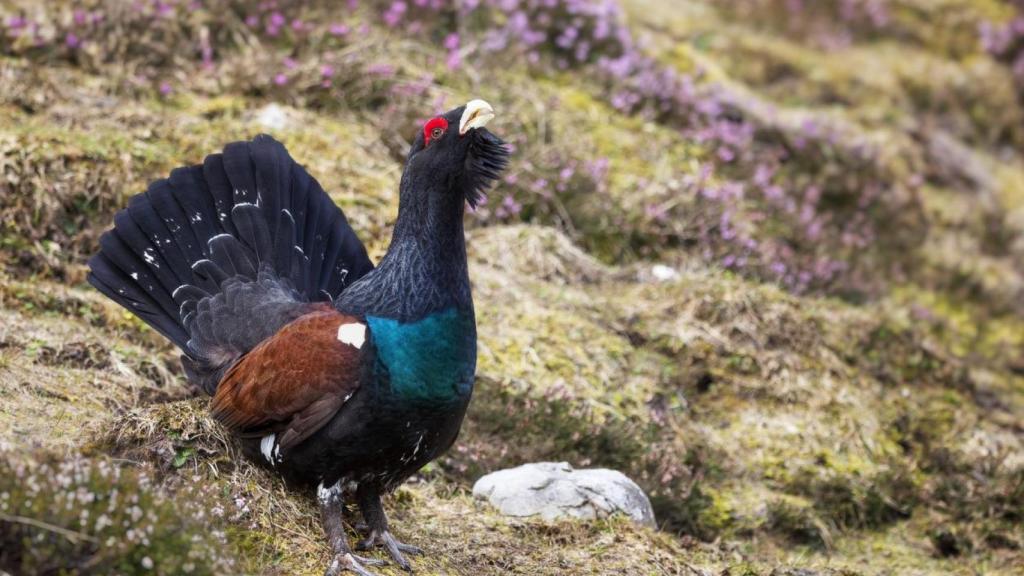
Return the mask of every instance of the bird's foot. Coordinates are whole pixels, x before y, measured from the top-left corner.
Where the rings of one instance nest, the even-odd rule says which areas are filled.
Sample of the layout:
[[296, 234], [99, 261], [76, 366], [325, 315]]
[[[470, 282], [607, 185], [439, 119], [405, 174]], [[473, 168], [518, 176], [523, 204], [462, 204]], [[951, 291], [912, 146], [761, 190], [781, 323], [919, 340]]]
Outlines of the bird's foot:
[[369, 550], [377, 546], [381, 546], [385, 548], [393, 561], [405, 570], [411, 571], [411, 566], [402, 553], [413, 555], [424, 555], [423, 550], [418, 547], [399, 542], [388, 530], [380, 531], [373, 530], [367, 538], [359, 542], [356, 546], [356, 550]]
[[355, 555], [349, 552], [340, 552], [335, 555], [324, 576], [338, 576], [344, 572], [351, 572], [361, 576], [377, 576], [376, 574], [366, 569], [365, 566], [381, 566], [386, 564], [386, 561], [377, 559], [367, 558]]

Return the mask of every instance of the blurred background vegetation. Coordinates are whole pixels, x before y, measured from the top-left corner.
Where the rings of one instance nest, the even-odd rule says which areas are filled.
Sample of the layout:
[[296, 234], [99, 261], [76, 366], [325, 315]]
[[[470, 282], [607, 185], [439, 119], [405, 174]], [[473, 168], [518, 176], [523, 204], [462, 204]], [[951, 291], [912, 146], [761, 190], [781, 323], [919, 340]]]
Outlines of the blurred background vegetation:
[[[1017, 0], [351, 0], [336, 2], [209, 0], [0, 0], [0, 441], [0, 569], [17, 573], [134, 573], [318, 573], [329, 557], [309, 502], [243, 463], [185, 386], [170, 347], [84, 285], [85, 261], [118, 207], [171, 169], [263, 131], [279, 137], [340, 204], [376, 259], [383, 253], [395, 215], [402, 159], [419, 122], [472, 98], [485, 98], [499, 111], [494, 129], [514, 145], [512, 169], [470, 219], [470, 256], [481, 340], [479, 385], [460, 444], [389, 503], [401, 536], [436, 552], [416, 565], [422, 573], [851, 574], [1021, 574], [1024, 540], [1024, 4]], [[634, 477], [651, 495], [663, 531], [656, 534], [614, 518], [585, 525], [511, 522], [473, 504], [466, 490], [482, 472], [538, 459], [614, 467]]]

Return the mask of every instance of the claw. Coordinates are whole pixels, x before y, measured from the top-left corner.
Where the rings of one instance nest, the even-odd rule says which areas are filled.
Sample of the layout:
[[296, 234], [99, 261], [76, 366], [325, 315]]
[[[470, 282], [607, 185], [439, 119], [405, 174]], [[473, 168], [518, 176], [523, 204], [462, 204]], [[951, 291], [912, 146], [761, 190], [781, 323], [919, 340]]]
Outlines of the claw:
[[411, 565], [403, 554], [420, 555], [425, 554], [421, 548], [411, 545], [405, 544], [397, 540], [390, 532], [385, 530], [381, 532], [372, 531], [368, 537], [358, 542], [356, 546], [356, 550], [370, 550], [377, 546], [381, 546], [385, 548], [394, 562], [400, 566], [404, 570], [411, 571]]
[[325, 573], [325, 576], [338, 576], [345, 571], [351, 572], [360, 576], [377, 576], [376, 574], [366, 569], [363, 565], [379, 566], [387, 564], [382, 560], [365, 558], [348, 553], [340, 553], [335, 555], [330, 565]]
[[388, 563], [388, 561], [381, 559], [365, 557], [349, 553], [355, 560], [363, 564], [370, 566], [386, 566]]

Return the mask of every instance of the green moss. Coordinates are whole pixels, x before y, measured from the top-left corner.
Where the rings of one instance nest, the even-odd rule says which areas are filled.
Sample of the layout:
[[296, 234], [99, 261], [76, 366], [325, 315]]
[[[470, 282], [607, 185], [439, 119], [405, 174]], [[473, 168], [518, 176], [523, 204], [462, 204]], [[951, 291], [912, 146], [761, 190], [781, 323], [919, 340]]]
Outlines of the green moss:
[[791, 492], [809, 499], [820, 516], [840, 529], [876, 528], [908, 517], [920, 501], [920, 487], [913, 473], [896, 463], [868, 471], [848, 461], [839, 466], [829, 462], [826, 457], [819, 462], [819, 466], [806, 468], [797, 473], [787, 488]]
[[826, 549], [832, 546], [832, 537], [831, 530], [812, 505], [804, 500], [786, 497], [773, 500], [768, 503], [767, 510], [767, 518], [764, 525], [765, 529], [784, 537], [793, 543]]
[[695, 526], [695, 532], [702, 535], [706, 538], [713, 538], [730, 530], [735, 525], [735, 511], [733, 505], [727, 497], [719, 491], [709, 487], [702, 490], [703, 501], [696, 511]]

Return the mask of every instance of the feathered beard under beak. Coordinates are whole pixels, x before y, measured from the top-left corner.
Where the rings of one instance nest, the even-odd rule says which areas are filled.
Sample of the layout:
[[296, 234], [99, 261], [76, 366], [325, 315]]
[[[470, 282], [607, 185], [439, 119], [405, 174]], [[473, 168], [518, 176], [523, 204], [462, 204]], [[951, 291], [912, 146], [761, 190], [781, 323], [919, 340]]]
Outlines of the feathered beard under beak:
[[483, 199], [488, 188], [500, 177], [502, 172], [508, 165], [510, 154], [509, 148], [502, 139], [483, 128], [477, 128], [468, 133], [471, 139], [467, 160], [467, 172], [469, 176], [469, 181], [466, 190], [466, 201], [474, 210]]

